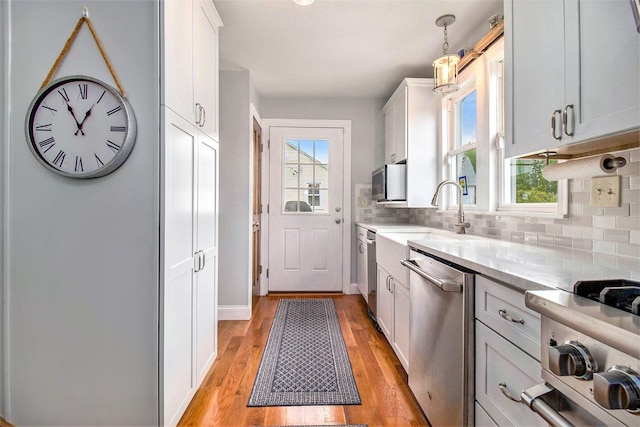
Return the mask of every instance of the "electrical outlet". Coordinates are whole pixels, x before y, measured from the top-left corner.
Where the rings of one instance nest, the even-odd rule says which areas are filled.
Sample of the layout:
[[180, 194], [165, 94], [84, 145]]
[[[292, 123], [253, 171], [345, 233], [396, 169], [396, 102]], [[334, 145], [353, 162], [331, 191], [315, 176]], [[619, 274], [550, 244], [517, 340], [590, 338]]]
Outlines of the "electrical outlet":
[[591, 189], [590, 206], [603, 207], [619, 207], [621, 203], [621, 196], [620, 192], [621, 182], [621, 176], [617, 175], [612, 176], [596, 177], [591, 178]]
[[362, 197], [362, 196], [357, 198], [357, 203], [358, 207], [367, 207], [368, 203], [368, 199], [366, 197]]

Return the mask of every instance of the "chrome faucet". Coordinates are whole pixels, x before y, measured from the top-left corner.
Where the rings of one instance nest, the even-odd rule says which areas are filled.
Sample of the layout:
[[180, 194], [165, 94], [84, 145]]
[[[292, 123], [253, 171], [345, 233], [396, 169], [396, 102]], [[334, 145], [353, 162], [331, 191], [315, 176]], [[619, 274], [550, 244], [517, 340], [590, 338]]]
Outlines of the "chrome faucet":
[[464, 221], [464, 213], [462, 209], [462, 188], [457, 182], [450, 180], [446, 180], [439, 183], [436, 190], [431, 202], [433, 206], [438, 206], [438, 199], [442, 188], [447, 184], [453, 185], [457, 188], [458, 202], [458, 222], [454, 225], [457, 234], [465, 234], [466, 228], [470, 227], [470, 224]]

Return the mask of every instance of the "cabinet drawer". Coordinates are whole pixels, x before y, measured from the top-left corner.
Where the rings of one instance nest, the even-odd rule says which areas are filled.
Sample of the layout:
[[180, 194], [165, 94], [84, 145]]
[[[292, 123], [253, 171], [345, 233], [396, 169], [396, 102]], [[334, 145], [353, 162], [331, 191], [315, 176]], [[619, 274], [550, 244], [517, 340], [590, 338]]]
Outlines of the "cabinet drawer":
[[475, 308], [476, 318], [522, 349], [537, 360], [540, 360], [540, 315], [526, 307], [523, 294], [481, 276], [476, 276], [475, 299], [476, 297]]
[[357, 233], [357, 239], [360, 240], [365, 240], [367, 236], [367, 231], [368, 231], [365, 227], [359, 226], [358, 225], [356, 229]]
[[509, 399], [501, 390], [500, 384], [503, 384], [503, 389], [515, 399], [519, 399], [521, 391], [542, 382], [540, 363], [529, 356], [480, 322], [476, 320], [476, 399], [498, 426], [547, 426], [547, 423], [524, 404]]
[[499, 427], [490, 417], [486, 412], [479, 404], [476, 400], [475, 405], [475, 418], [474, 416], [475, 421], [474, 423], [475, 427]]

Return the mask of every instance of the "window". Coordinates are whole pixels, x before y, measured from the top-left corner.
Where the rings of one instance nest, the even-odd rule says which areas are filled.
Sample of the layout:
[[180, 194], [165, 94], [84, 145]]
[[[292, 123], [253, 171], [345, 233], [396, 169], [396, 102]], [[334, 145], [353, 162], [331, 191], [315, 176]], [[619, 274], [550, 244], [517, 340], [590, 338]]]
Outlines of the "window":
[[[467, 84], [462, 91], [453, 96], [447, 101], [449, 121], [449, 140], [447, 157], [449, 161], [449, 179], [459, 183], [462, 188], [463, 200], [463, 205], [476, 205], [477, 172], [476, 152], [477, 140], [477, 93], [473, 84]], [[450, 193], [451, 204], [457, 203], [455, 189], [451, 188]]]
[[283, 193], [283, 212], [298, 212], [327, 213], [328, 178], [329, 172], [328, 156], [329, 144], [328, 140], [308, 140], [286, 139], [284, 144]]
[[[504, 48], [502, 39], [497, 41], [478, 58], [460, 72], [461, 90], [443, 98], [443, 121], [443, 143], [445, 155], [444, 176], [460, 184], [463, 191], [463, 204], [465, 209], [473, 209], [477, 211], [564, 214], [567, 207], [566, 182], [547, 182], [542, 176], [542, 170], [546, 164], [545, 159], [504, 159], [502, 147], [504, 136]], [[447, 195], [447, 209], [457, 209], [457, 191], [450, 185]]]

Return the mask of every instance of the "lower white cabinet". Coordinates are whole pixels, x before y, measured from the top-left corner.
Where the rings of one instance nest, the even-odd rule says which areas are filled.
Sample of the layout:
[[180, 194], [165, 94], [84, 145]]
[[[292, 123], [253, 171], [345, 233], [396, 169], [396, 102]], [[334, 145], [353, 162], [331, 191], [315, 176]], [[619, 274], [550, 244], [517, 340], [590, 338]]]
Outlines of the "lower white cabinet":
[[367, 262], [368, 250], [366, 240], [366, 232], [363, 227], [358, 226], [357, 229], [357, 241], [356, 239], [357, 249], [356, 253], [357, 257], [356, 263], [357, 269], [357, 282], [358, 288], [364, 299], [368, 302], [368, 279]]
[[540, 363], [528, 355], [479, 321], [476, 321], [476, 381], [475, 388], [476, 400], [495, 422], [501, 426], [547, 426], [546, 422], [526, 406], [520, 402], [520, 394], [523, 390], [542, 382]]
[[409, 289], [399, 281], [393, 280], [394, 284], [394, 308], [393, 337], [392, 346], [402, 365], [408, 372], [409, 360], [409, 332], [410, 310], [410, 304]]
[[394, 307], [393, 296], [393, 289], [392, 276], [384, 269], [378, 265], [378, 290], [377, 295], [378, 299], [377, 304], [377, 321], [380, 328], [390, 343], [393, 342], [393, 311]]
[[218, 204], [218, 143], [168, 108], [163, 108], [164, 118], [164, 164], [162, 182], [164, 198], [161, 208], [163, 243], [161, 250], [161, 260], [163, 265], [161, 303], [161, 335], [162, 425], [176, 425], [213, 362], [217, 352], [217, 316]]
[[378, 308], [377, 306], [378, 316], [377, 320], [380, 328], [387, 338], [397, 356], [404, 368], [408, 371], [409, 363], [409, 308], [410, 304], [409, 293], [409, 288], [390, 274], [383, 268], [378, 265]]
[[542, 382], [540, 360], [540, 315], [525, 306], [524, 294], [478, 274], [475, 284], [476, 347], [475, 364], [475, 397], [476, 401], [475, 420], [476, 426], [488, 425], [513, 426], [547, 426], [545, 421], [519, 401], [521, 392], [525, 389]]

